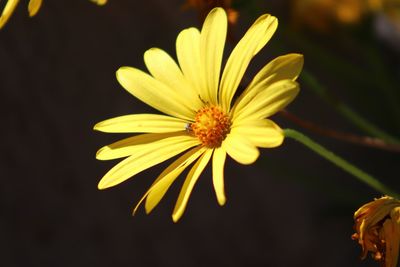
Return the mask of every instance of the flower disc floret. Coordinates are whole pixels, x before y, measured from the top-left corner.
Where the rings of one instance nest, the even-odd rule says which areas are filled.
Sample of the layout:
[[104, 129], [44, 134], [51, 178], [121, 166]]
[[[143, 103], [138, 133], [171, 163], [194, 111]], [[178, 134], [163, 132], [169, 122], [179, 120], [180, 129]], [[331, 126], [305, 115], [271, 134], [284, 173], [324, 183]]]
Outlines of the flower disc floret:
[[195, 122], [190, 124], [190, 128], [193, 133], [201, 142], [205, 146], [211, 148], [219, 147], [226, 136], [230, 131], [230, 127], [231, 123], [229, 118], [219, 107], [215, 106], [206, 106], [198, 111], [195, 118]]

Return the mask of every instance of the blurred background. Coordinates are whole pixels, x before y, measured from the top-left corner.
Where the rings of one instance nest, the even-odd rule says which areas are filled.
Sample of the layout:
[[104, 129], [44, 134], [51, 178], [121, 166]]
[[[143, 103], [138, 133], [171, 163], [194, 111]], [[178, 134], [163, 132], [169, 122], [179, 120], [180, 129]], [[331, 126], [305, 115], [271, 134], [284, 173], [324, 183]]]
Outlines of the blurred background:
[[[152, 112], [153, 110], [127, 93], [117, 82], [114, 72], [121, 66], [133, 66], [144, 69], [143, 54], [150, 47], [161, 47], [175, 57], [175, 38], [182, 29], [192, 26], [201, 27], [202, 11], [194, 1], [172, 0], [150, 0], [144, 1], [110, 0], [105, 6], [99, 7], [89, 1], [45, 1], [38, 14], [30, 19], [27, 14], [27, 1], [21, 1], [9, 22], [0, 32], [0, 112], [1, 116], [0, 147], [0, 266], [7, 266], [328, 266], [378, 266], [370, 259], [360, 262], [361, 247], [351, 239], [354, 210], [381, 194], [374, 191], [296, 142], [287, 139], [281, 147], [263, 150], [257, 163], [245, 167], [229, 159], [225, 167], [227, 204], [219, 208], [213, 191], [210, 170], [204, 173], [195, 188], [183, 218], [175, 225], [170, 217], [184, 177], [180, 177], [157, 208], [148, 217], [142, 208], [135, 217], [131, 217], [131, 210], [168, 162], [156, 166], [115, 187], [102, 191], [97, 190], [97, 182], [117, 161], [100, 162], [95, 159], [95, 153], [100, 147], [127, 136], [94, 132], [92, 126], [101, 120], [126, 114]], [[364, 136], [371, 134], [349, 117], [342, 106], [349, 107], [395, 139], [400, 136], [400, 34], [398, 1], [316, 0], [282, 1], [236, 0], [223, 2], [230, 5], [232, 28], [226, 53], [257, 17], [266, 12], [279, 17], [279, 27], [275, 36], [253, 61], [246, 75], [250, 77], [270, 60], [279, 55], [293, 52], [305, 54], [305, 76], [300, 76], [301, 94], [287, 109], [293, 114], [322, 127]], [[273, 119], [283, 128], [291, 127], [302, 131], [398, 191], [400, 187], [398, 180], [399, 153], [344, 142], [319, 134], [277, 113]], [[326, 90], [315, 90], [314, 79]]]

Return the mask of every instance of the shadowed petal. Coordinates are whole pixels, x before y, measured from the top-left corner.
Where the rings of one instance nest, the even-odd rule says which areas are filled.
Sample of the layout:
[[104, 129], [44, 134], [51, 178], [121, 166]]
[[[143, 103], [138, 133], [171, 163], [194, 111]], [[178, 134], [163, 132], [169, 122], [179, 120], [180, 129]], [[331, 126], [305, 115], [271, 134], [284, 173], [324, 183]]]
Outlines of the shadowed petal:
[[258, 72], [244, 92], [241, 95], [235, 103], [232, 113], [238, 112], [248, 104], [256, 95], [264, 90], [269, 86], [277, 81], [290, 79], [291, 80], [296, 80], [302, 69], [304, 60], [303, 59], [303, 55], [299, 54], [289, 54], [275, 58], [270, 62]]
[[167, 138], [156, 142], [149, 143], [145, 145], [142, 145], [140, 150], [134, 148], [132, 149], [136, 150], [134, 154], [120, 162], [109, 171], [105, 175], [98, 184], [98, 189], [103, 189], [114, 186], [128, 179], [138, 173], [162, 162], [190, 148], [199, 144], [198, 140], [187, 137], [186, 139], [183, 136]]
[[210, 159], [213, 152], [213, 149], [209, 149], [204, 152], [200, 158], [191, 169], [188, 174], [181, 190], [176, 204], [172, 215], [173, 221], [177, 222], [183, 214], [187, 204], [190, 195], [200, 175], [203, 171]]
[[187, 135], [186, 132], [180, 131], [182, 132], [162, 133], [157, 133], [143, 134], [130, 137], [124, 139], [103, 147], [98, 150], [96, 154], [96, 159], [101, 160], [108, 160], [115, 159], [132, 155], [139, 152], [145, 146], [154, 142], [166, 139], [171, 140], [172, 143], [175, 140], [186, 140], [195, 139]]
[[143, 200], [146, 199], [145, 208], [147, 214], [149, 214], [154, 208], [161, 200], [169, 188], [179, 175], [204, 152], [206, 148], [198, 146], [190, 150], [183, 155], [166, 168], [158, 177], [146, 193], [135, 207], [134, 214]]
[[32, 17], [36, 15], [40, 8], [42, 3], [42, 0], [30, 0], [28, 6], [28, 8], [29, 16]]
[[267, 88], [262, 91], [253, 98], [243, 109], [236, 111], [233, 115], [233, 121], [249, 120], [253, 120], [262, 119], [270, 116], [274, 114], [280, 110], [286, 107], [297, 95], [299, 91], [299, 87], [297, 82], [290, 80], [283, 80], [275, 83], [271, 85]]

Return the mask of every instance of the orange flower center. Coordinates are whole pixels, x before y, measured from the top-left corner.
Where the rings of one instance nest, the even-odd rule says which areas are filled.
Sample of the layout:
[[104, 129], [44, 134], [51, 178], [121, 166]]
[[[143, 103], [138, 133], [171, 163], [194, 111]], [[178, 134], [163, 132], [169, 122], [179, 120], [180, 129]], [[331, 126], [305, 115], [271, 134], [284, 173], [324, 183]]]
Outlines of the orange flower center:
[[198, 111], [195, 118], [195, 122], [190, 124], [189, 129], [195, 136], [199, 138], [203, 145], [212, 148], [219, 147], [226, 136], [229, 132], [231, 123], [229, 117], [216, 106], [206, 106]]

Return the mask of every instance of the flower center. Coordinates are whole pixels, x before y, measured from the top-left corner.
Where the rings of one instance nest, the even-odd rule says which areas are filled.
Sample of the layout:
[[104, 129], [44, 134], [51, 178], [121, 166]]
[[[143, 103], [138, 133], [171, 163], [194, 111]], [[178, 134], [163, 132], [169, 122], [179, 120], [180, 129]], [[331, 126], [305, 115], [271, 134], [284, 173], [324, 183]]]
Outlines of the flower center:
[[212, 148], [219, 147], [226, 136], [229, 133], [231, 124], [228, 116], [220, 110], [220, 108], [216, 106], [206, 106], [198, 111], [195, 118], [195, 122], [190, 124], [189, 127], [190, 131], [201, 141], [203, 145]]

